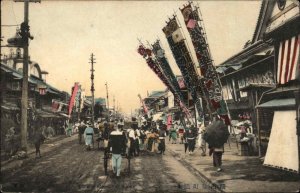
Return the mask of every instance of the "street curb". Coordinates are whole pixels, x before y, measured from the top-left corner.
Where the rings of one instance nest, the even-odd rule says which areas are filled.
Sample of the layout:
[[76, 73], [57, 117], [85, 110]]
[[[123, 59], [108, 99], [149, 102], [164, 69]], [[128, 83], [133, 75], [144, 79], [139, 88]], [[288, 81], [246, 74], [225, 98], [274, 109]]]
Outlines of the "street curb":
[[[51, 140], [51, 138], [47, 140], [44, 144], [46, 144], [58, 142], [63, 140], [66, 138], [62, 138], [65, 136], [59, 136], [55, 138], [52, 138]], [[7, 159], [9, 160], [5, 160], [1, 161], [1, 166], [6, 165], [19, 159]], [[35, 149], [33, 148], [29, 148], [28, 153], [27, 151], [27, 155], [30, 155], [35, 153]]]
[[[4, 173], [12, 171], [18, 169], [27, 164], [33, 160], [35, 160], [35, 156], [31, 157], [29, 155], [31, 155], [35, 153], [34, 151], [32, 152], [29, 151], [27, 155], [29, 156], [28, 157], [24, 159], [18, 159], [10, 161], [6, 163], [5, 164], [1, 163], [1, 176]], [[44, 151], [44, 153], [48, 153], [51, 152], [60, 147], [64, 144], [70, 142], [74, 140], [76, 140], [76, 138], [70, 140], [62, 141], [67, 138], [63, 138], [65, 139], [59, 140], [57, 140], [62, 142], [58, 144], [58, 145], [53, 148], [50, 148], [48, 151]], [[9, 167], [5, 169], [2, 169], [6, 166], [10, 164], [13, 164], [15, 161], [15, 165], [11, 167]], [[21, 163], [16, 163], [19, 162]]]
[[190, 172], [199, 177], [200, 177], [200, 180], [212, 190], [216, 192], [225, 193], [225, 191], [223, 190], [209, 179], [189, 163], [184, 159], [186, 158], [182, 158], [179, 153], [177, 153], [174, 151], [169, 149], [166, 151], [169, 151], [172, 155], [174, 157], [179, 159], [176, 160], [183, 164], [183, 166], [187, 168]]

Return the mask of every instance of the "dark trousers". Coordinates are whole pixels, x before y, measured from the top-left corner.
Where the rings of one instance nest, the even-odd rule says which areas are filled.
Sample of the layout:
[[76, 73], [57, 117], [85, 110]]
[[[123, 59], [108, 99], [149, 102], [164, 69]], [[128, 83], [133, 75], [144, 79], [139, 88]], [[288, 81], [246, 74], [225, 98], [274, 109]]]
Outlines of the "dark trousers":
[[35, 144], [36, 154], [36, 158], [39, 153], [39, 157], [41, 157], [40, 149], [40, 145], [42, 144], [39, 143], [35, 143], [34, 146]]
[[214, 167], [220, 167], [222, 164], [222, 154], [224, 153], [220, 152], [213, 152], [213, 163]]
[[82, 134], [79, 133], [78, 135], [79, 143], [80, 144], [82, 144]]
[[164, 153], [165, 151], [165, 139], [160, 139], [160, 141], [158, 149], [161, 153]]
[[150, 152], [152, 150], [153, 140], [153, 138], [149, 138], [148, 141], [147, 148]]
[[188, 142], [188, 148], [190, 152], [193, 152], [195, 148], [195, 139], [189, 139], [187, 140]]
[[135, 139], [135, 144], [134, 142], [135, 146], [135, 151], [136, 155], [139, 155], [140, 151], [139, 146], [139, 140], [137, 139]]
[[136, 139], [130, 138], [130, 149], [129, 147], [130, 151], [130, 156], [139, 155], [139, 143], [138, 139]]

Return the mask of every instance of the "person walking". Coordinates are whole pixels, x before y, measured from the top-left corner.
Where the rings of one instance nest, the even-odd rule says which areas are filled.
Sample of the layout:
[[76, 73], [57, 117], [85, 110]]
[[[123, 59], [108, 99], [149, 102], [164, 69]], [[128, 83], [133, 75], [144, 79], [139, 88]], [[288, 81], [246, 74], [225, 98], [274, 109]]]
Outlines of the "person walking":
[[105, 175], [108, 175], [107, 169], [108, 167], [108, 161], [110, 157], [109, 151], [110, 153], [109, 144], [109, 138], [111, 131], [109, 123], [106, 121], [104, 121], [103, 125], [104, 129], [102, 137], [103, 138], [103, 142], [104, 152], [103, 150], [104, 156], [103, 155], [104, 159], [104, 163]]
[[35, 157], [36, 159], [39, 153], [39, 157], [41, 158], [41, 154], [40, 149], [41, 144], [43, 143], [46, 138], [43, 134], [41, 129], [39, 128], [38, 127], [35, 131], [33, 138], [33, 142], [36, 150], [36, 155]]
[[146, 148], [145, 148], [146, 134], [146, 130], [144, 126], [140, 131], [140, 146], [139, 144], [140, 150], [144, 151]]
[[162, 122], [159, 127], [159, 139], [160, 143], [159, 144], [158, 149], [160, 152], [160, 154], [164, 154], [166, 148], [165, 147], [165, 138], [167, 135], [166, 131], [166, 127]]
[[205, 132], [205, 128], [203, 123], [200, 123], [200, 127], [198, 133], [198, 143], [199, 147], [202, 151], [201, 156], [206, 156], [206, 143], [203, 137], [203, 136]]
[[105, 121], [103, 125], [104, 129], [102, 136], [103, 138], [104, 144], [104, 148], [105, 150], [108, 146], [108, 141], [110, 133], [110, 129], [109, 124]]
[[187, 141], [189, 153], [190, 155], [193, 154], [195, 146], [195, 138], [196, 138], [195, 134], [194, 129], [192, 129], [188, 124], [187, 126], [188, 130], [186, 130], [185, 137]]
[[66, 136], [71, 137], [72, 133], [73, 125], [70, 121], [67, 121], [66, 132]]
[[85, 125], [83, 121], [82, 121], [79, 126], [78, 128], [79, 132], [78, 130], [78, 136], [79, 144], [82, 144], [82, 137], [87, 126]]
[[178, 143], [177, 142], [177, 130], [178, 126], [177, 128], [177, 123], [175, 123], [175, 127], [172, 123], [170, 130], [170, 134], [172, 141], [171, 143], [174, 144]]
[[109, 147], [111, 148], [112, 156], [112, 165], [113, 173], [118, 177], [120, 177], [121, 166], [122, 160], [122, 155], [124, 152], [126, 148], [126, 137], [124, 134], [121, 130], [122, 129], [122, 125], [120, 124], [119, 123], [117, 129], [111, 132], [109, 136]]
[[91, 150], [91, 147], [93, 143], [93, 140], [94, 130], [91, 123], [89, 122], [87, 123], [88, 125], [84, 132], [85, 141], [86, 147], [87, 145], [86, 149], [88, 150]]
[[214, 147], [210, 146], [209, 149], [210, 149], [209, 154], [210, 156], [213, 155], [213, 166], [217, 168], [217, 172], [218, 172], [222, 171], [222, 167], [221, 169], [222, 163], [222, 155], [224, 152], [224, 146], [220, 147]]
[[151, 152], [153, 152], [153, 147], [154, 141], [155, 141], [157, 137], [156, 134], [153, 129], [149, 132], [148, 131], [147, 138], [147, 144], [146, 142], [147, 146], [147, 150]]
[[130, 141], [130, 156], [138, 156], [139, 154], [139, 144], [138, 139], [139, 141], [138, 136], [139, 133], [138, 128], [138, 123], [134, 121], [132, 124], [128, 134]]
[[180, 144], [183, 144], [184, 142], [184, 137], [183, 139], [184, 131], [185, 131], [183, 127], [179, 125], [178, 124], [178, 128], [177, 132], [180, 139]]

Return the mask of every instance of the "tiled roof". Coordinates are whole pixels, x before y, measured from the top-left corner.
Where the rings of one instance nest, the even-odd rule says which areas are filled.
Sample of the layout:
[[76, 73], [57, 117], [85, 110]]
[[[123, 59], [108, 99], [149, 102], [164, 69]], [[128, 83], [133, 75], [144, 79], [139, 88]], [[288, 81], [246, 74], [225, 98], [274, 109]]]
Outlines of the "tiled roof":
[[[62, 94], [62, 91], [59, 90], [55, 88], [49, 84], [48, 84], [41, 79], [35, 76], [31, 75], [30, 75], [29, 79], [29, 83], [31, 83], [37, 85], [42, 85], [46, 87], [48, 92], [55, 94]], [[11, 73], [13, 77], [18, 78], [16, 79], [21, 79], [23, 78], [23, 74], [20, 72], [2, 63], [1, 64], [1, 70], [2, 70], [8, 73]]]
[[260, 9], [259, 15], [257, 19], [256, 26], [256, 28], [253, 35], [252, 40], [252, 44], [257, 41], [256, 38], [257, 34], [259, 33], [260, 23], [262, 21], [264, 14], [264, 8], [266, 4], [266, 0], [262, 0], [261, 6]]
[[154, 91], [146, 98], [155, 98], [163, 96], [166, 92], [167, 91]]

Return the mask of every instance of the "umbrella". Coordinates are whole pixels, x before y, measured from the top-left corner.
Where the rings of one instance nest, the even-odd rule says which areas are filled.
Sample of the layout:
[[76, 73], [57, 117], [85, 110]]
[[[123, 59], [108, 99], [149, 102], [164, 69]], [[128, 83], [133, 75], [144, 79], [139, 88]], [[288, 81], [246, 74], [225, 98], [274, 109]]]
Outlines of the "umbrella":
[[211, 124], [206, 127], [206, 130], [203, 137], [206, 142], [212, 147], [216, 147], [217, 148], [221, 147], [226, 143], [229, 136], [229, 132], [227, 128], [227, 127], [222, 120], [216, 120], [218, 121], [213, 121]]

